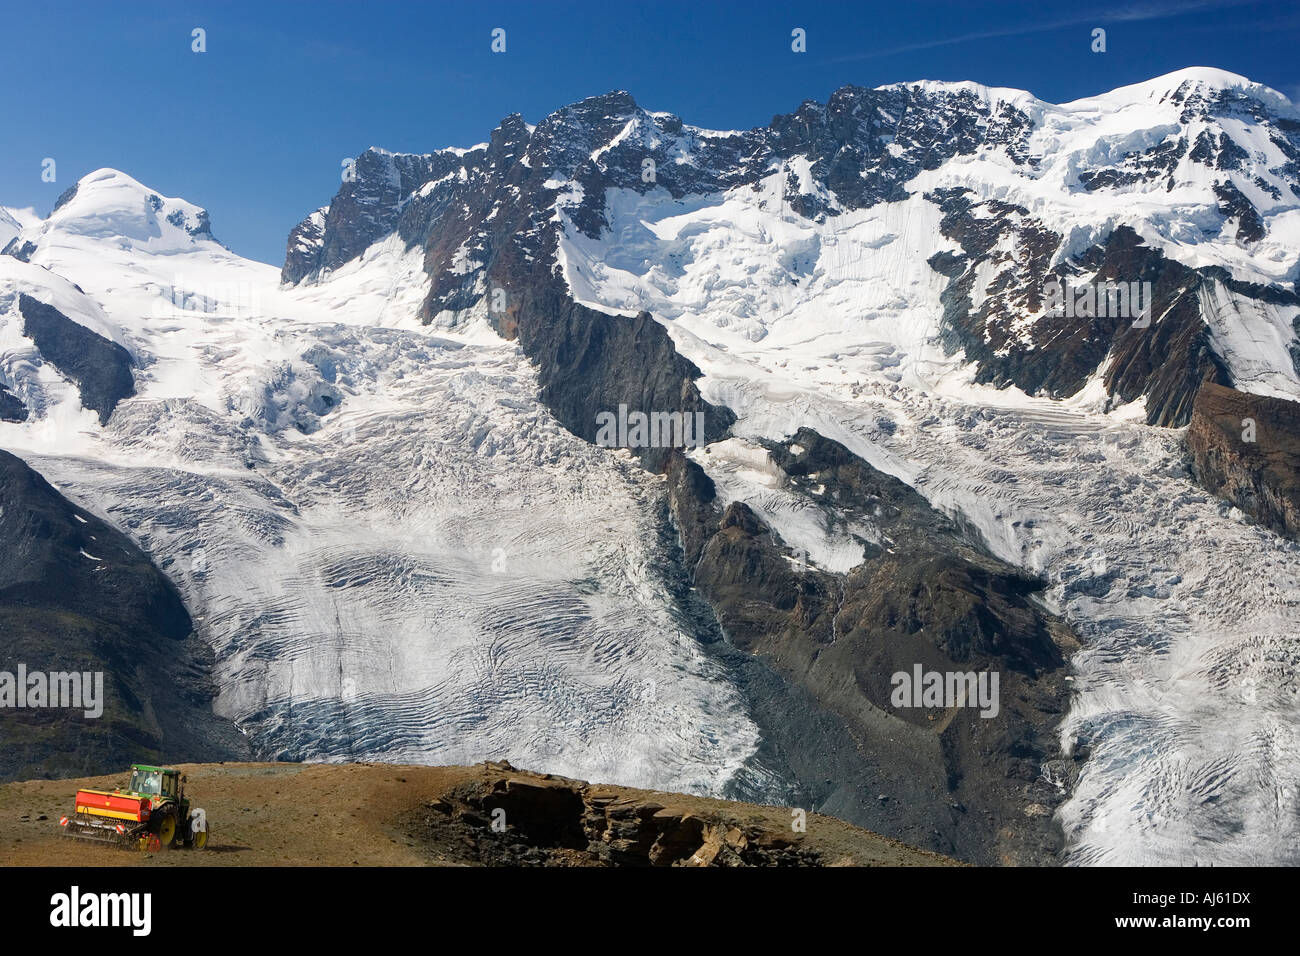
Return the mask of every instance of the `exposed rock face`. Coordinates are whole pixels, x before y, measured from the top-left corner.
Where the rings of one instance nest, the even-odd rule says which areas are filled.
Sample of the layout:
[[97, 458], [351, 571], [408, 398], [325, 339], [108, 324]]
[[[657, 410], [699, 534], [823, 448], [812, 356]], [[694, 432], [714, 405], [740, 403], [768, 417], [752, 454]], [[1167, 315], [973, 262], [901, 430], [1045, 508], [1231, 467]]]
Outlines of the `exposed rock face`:
[[[305, 219], [292, 233], [282, 278], [293, 283], [321, 268], [331, 269], [358, 255], [371, 243], [394, 230], [409, 247], [423, 245], [432, 283], [424, 317], [469, 308], [513, 272], [533, 271], [554, 252], [556, 221], [551, 211], [559, 194], [572, 183], [565, 214], [583, 234], [596, 237], [604, 226], [607, 189], [666, 190], [676, 198], [758, 184], [777, 165], [789, 166], [785, 203], [800, 214], [816, 219], [906, 196], [903, 184], [920, 172], [982, 148], [1005, 149], [1020, 163], [1029, 118], [1008, 104], [992, 106], [968, 90], [943, 91], [914, 86], [872, 90], [849, 86], [837, 91], [825, 105], [807, 101], [793, 114], [775, 117], [769, 127], [723, 134], [695, 130], [671, 114], [643, 110], [624, 90], [592, 97], [556, 111], [532, 128], [517, 113], [503, 119], [485, 147], [402, 157], [370, 149], [356, 160], [357, 181], [344, 184], [330, 206]], [[795, 169], [806, 160], [814, 186], [804, 190]], [[656, 171], [651, 181], [643, 175], [648, 160]]]
[[504, 762], [484, 764], [479, 778], [459, 784], [429, 803], [419, 827], [425, 840], [436, 847], [459, 846], [465, 861], [496, 865], [552, 866], [709, 867], [864, 865], [951, 865], [953, 861], [917, 850], [824, 817], [807, 816], [804, 828], [796, 831], [790, 810], [595, 784], [517, 770]]
[[0, 254], [9, 255], [24, 262], [29, 262], [32, 254], [38, 249], [32, 241], [20, 241], [20, 237], [16, 236], [6, 244], [3, 250], [0, 250]]
[[[669, 472], [671, 503], [697, 587], [707, 596], [729, 641], [765, 660], [843, 722], [850, 737], [841, 743], [858, 754], [859, 777], [843, 793], [825, 795], [837, 815], [940, 852], [981, 863], [1040, 863], [1052, 860], [1061, 843], [1047, 810], [1061, 800], [1075, 769], [1060, 755], [1054, 730], [1067, 704], [1065, 656], [1079, 645], [1068, 627], [1031, 601], [1043, 583], [981, 552], [914, 490], [862, 462], [840, 445], [803, 428], [792, 439], [769, 449], [793, 489], [819, 484], [842, 515], [859, 515], [877, 524], [888, 547], [868, 546], [865, 562], [843, 576], [802, 565], [752, 510], [739, 501], [719, 509], [708, 478], [692, 460], [675, 457]], [[985, 718], [972, 706], [898, 707], [893, 700], [896, 674], [913, 675], [918, 664], [923, 672], [999, 673], [999, 711]]]
[[[570, 431], [593, 441], [599, 414], [625, 404], [634, 411], [705, 414], [707, 437], [722, 435], [734, 417], [702, 400], [694, 383], [700, 371], [677, 354], [665, 330], [647, 314], [631, 319], [597, 312], [573, 302], [561, 278], [536, 265], [554, 258], [558, 237], [549, 220], [555, 189], [546, 185], [558, 169], [579, 174], [594, 148], [611, 137], [634, 116], [646, 116], [626, 94], [610, 94], [558, 111], [532, 131], [518, 116], [507, 117], [486, 147], [469, 151], [448, 150], [421, 157], [366, 151], [356, 162], [357, 181], [345, 184], [326, 212], [317, 211], [291, 233], [283, 279], [294, 282], [315, 270], [336, 268], [394, 229], [408, 245], [425, 244], [425, 267], [433, 281], [423, 318], [431, 322], [440, 312], [463, 310], [488, 297], [494, 324], [505, 336], [518, 339], [526, 354], [540, 365], [541, 398]], [[639, 449], [643, 462], [652, 469], [663, 467], [664, 449]], [[574, 212], [596, 232], [602, 222], [598, 205]], [[640, 154], [633, 169], [629, 158], [626, 183], [640, 182]], [[603, 184], [593, 181], [593, 197], [603, 202]]]
[[[834, 92], [825, 105], [808, 100], [793, 114], [774, 117], [769, 135], [775, 152], [782, 157], [805, 156], [812, 161], [811, 174], [850, 209], [906, 198], [905, 184], [923, 170], [934, 169], [951, 157], [970, 155], [982, 148], [1004, 150], [1017, 165], [1026, 163], [1026, 139], [1031, 126], [1028, 115], [1010, 103], [989, 104], [969, 89], [932, 90], [910, 84], [874, 90], [848, 86]], [[792, 209], [811, 218], [822, 213], [835, 214], [828, 206], [810, 206], [798, 203], [799, 190], [791, 189]]]
[[[1224, 173], [1244, 169], [1252, 157], [1220, 127], [1217, 136], [1211, 129], [1202, 127], [1192, 142], [1189, 131], [1184, 130], [1175, 138], [1167, 138], [1153, 145], [1119, 154], [1111, 153], [1091, 159], [1092, 168], [1080, 174], [1080, 181], [1090, 189], [1128, 186], [1137, 183], [1163, 183], [1171, 190], [1177, 183], [1176, 174], [1183, 157], [1207, 169]], [[1261, 131], [1283, 156], [1283, 163], [1266, 171], [1293, 181], [1287, 185], [1295, 195], [1300, 196], [1300, 183], [1295, 182], [1300, 169], [1300, 125], [1285, 111], [1279, 111], [1275, 102], [1268, 103], [1240, 88], [1217, 88], [1198, 79], [1188, 78], [1160, 98], [1159, 102], [1181, 107], [1178, 118], [1181, 124], [1218, 123], [1225, 120], [1246, 122], [1261, 127]], [[1265, 191], [1274, 188], [1265, 183]]]
[[329, 210], [328, 204], [314, 212], [299, 223], [291, 230], [287, 240], [285, 264], [282, 268], [281, 278], [283, 282], [295, 283], [317, 270], [323, 248], [325, 223]]
[[333, 269], [358, 256], [373, 243], [396, 229], [404, 207], [412, 193], [427, 183], [462, 168], [459, 151], [447, 151], [426, 155], [396, 154], [371, 147], [355, 159], [352, 179], [345, 180], [331, 204], [308, 217], [291, 232], [282, 279], [293, 284], [316, 271]]
[[1208, 382], [1199, 392], [1186, 438], [1194, 475], [1203, 487], [1231, 502], [1269, 528], [1293, 538], [1300, 538], [1300, 403], [1245, 393]]
[[[592, 442], [597, 438], [597, 415], [627, 405], [630, 409], [704, 415], [705, 442], [721, 438], [735, 419], [730, 410], [703, 401], [695, 384], [701, 373], [698, 368], [677, 353], [665, 329], [646, 312], [631, 318], [600, 313], [575, 303], [556, 286], [546, 286], [520, 295], [515, 315], [521, 347], [539, 366], [540, 399], [570, 431]], [[671, 449], [651, 447], [635, 450], [644, 465], [652, 471], [662, 471]]]
[[107, 423], [119, 401], [135, 393], [131, 356], [123, 347], [102, 337], [64, 315], [56, 309], [26, 294], [21, 294], [19, 304], [24, 320], [24, 334], [33, 340], [45, 359], [55, 366], [63, 375], [78, 385], [83, 406], [98, 412], [101, 424]]
[[62, 192], [57, 199], [51, 211], [57, 211], [72, 201], [76, 196], [79, 190], [80, 182], [74, 184]]
[[[1231, 375], [1213, 348], [1202, 313], [1200, 292], [1204, 284], [1225, 279], [1217, 270], [1193, 270], [1146, 246], [1131, 227], [1122, 226], [1071, 262], [1053, 268], [1051, 259], [1062, 238], [1024, 209], [996, 201], [973, 203], [963, 190], [946, 190], [932, 196], [945, 212], [941, 231], [961, 244], [965, 255], [937, 254], [930, 265], [951, 279], [941, 298], [945, 308], [942, 337], [950, 351], [962, 350], [979, 365], [975, 380], [1002, 386], [1013, 384], [1028, 392], [1062, 399], [1078, 392], [1108, 359], [1104, 380], [1109, 394], [1127, 402], [1146, 396], [1149, 425], [1185, 426], [1202, 381], [1232, 385]], [[1043, 291], [1048, 281], [1068, 282], [1083, 275], [1092, 283], [1151, 283], [1150, 321], [1139, 328], [1133, 315], [1099, 314], [1085, 317], [1047, 314]], [[999, 271], [978, 309], [973, 306], [973, 287], [981, 270], [991, 265]], [[1025, 314], [1038, 313], [1031, 335], [1022, 331]], [[1238, 291], [1264, 300], [1266, 291], [1238, 285]], [[1002, 247], [1010, 242], [1017, 252], [1010, 256]]]
[[0, 421], [19, 422], [25, 421], [28, 416], [28, 410], [21, 400], [4, 386], [0, 384]]
[[1229, 181], [1215, 184], [1215, 194], [1220, 199], [1219, 210], [1222, 215], [1236, 224], [1236, 238], [1245, 243], [1257, 242], [1264, 238], [1266, 232], [1263, 220], [1251, 202], [1237, 186]]
[[213, 690], [207, 675], [212, 652], [193, 634], [190, 618], [173, 585], [129, 539], [89, 513], [74, 506], [18, 458], [0, 450], [0, 585], [0, 670], [13, 674], [21, 663], [29, 673], [102, 672], [102, 717], [87, 718], [82, 708], [0, 709], [0, 780], [117, 771], [135, 760], [235, 759], [248, 753], [237, 730], [211, 713]]
[[[210, 218], [207, 210], [200, 209], [195, 212], [193, 218], [180, 208], [167, 213], [166, 221], [171, 225], [186, 232], [192, 239], [217, 241], [211, 231]], [[161, 210], [164, 201], [158, 195], [151, 195], [148, 199], [151, 206], [157, 211]]]

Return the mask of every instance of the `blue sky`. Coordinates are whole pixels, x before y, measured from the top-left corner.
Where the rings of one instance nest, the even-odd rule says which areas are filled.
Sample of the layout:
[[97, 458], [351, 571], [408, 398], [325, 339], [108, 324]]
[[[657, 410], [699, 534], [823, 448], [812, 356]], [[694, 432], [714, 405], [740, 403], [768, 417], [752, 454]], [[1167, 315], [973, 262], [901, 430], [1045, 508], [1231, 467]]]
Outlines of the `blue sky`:
[[[910, 2], [793, 3], [635, 2], [385, 2], [381, 0], [301, 2], [17, 3], [3, 4], [5, 82], [0, 83], [0, 205], [33, 206], [44, 216], [62, 190], [93, 168], [116, 166], [165, 194], [208, 207], [216, 236], [240, 254], [279, 265], [288, 229], [338, 190], [340, 161], [372, 144], [412, 153], [484, 141], [503, 116], [518, 111], [531, 123], [566, 103], [613, 89], [627, 89], [646, 108], [672, 111], [693, 125], [747, 129], [848, 83], [869, 86], [926, 78], [1023, 88], [1058, 103], [1197, 64], [1239, 72], [1300, 100], [1300, 5], [1293, 0], [1121, 0], [1113, 2]], [[807, 53], [792, 53], [790, 33], [797, 26], [807, 31]], [[1092, 28], [1107, 29], [1107, 53], [1090, 52]], [[491, 30], [506, 29], [506, 53], [491, 53]], [[45, 156], [57, 161], [57, 183], [40, 181]], [[207, 33], [207, 53], [191, 52], [191, 29]]]

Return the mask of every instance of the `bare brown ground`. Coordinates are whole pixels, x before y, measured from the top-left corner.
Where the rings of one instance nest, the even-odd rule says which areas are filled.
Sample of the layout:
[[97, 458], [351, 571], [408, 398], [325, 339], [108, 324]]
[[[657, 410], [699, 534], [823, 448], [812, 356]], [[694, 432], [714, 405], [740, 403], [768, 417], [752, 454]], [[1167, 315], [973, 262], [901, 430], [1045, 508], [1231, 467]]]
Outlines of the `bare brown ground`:
[[[0, 785], [0, 865], [7, 866], [401, 866], [464, 865], [469, 858], [463, 843], [440, 845], [419, 822], [429, 816], [429, 804], [455, 788], [502, 777], [499, 766], [438, 767], [368, 764], [225, 763], [176, 765], [188, 776], [187, 795], [208, 813], [210, 845], [203, 851], [177, 849], [149, 854], [65, 837], [58, 819], [70, 811], [78, 787], [109, 789], [124, 785], [126, 774], [51, 781], [27, 781]], [[806, 833], [791, 835], [791, 809], [602, 785], [598, 790], [712, 820], [719, 819], [791, 838], [830, 865], [955, 865], [952, 860], [916, 849], [829, 817], [809, 813]], [[527, 780], [553, 779], [512, 769], [510, 777]]]

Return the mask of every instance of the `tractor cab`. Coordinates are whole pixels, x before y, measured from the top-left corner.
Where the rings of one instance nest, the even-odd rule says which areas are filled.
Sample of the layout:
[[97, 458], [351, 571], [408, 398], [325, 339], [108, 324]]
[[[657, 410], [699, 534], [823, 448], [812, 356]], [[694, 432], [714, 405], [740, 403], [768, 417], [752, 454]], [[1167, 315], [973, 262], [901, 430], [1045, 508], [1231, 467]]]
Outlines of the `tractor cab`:
[[152, 796], [159, 796], [178, 800], [181, 793], [180, 773], [175, 770], [138, 764], [132, 765], [130, 780], [127, 788], [128, 792]]

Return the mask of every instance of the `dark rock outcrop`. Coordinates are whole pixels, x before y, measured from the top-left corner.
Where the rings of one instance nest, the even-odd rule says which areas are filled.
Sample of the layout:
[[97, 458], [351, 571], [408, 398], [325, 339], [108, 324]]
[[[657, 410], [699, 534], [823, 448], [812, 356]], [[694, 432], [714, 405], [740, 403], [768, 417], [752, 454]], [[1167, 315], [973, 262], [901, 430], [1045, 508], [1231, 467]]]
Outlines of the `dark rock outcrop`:
[[28, 416], [28, 410], [21, 400], [4, 386], [0, 384], [0, 421], [19, 422], [25, 421]]
[[76, 197], [81, 182], [77, 182], [62, 192], [58, 197], [52, 208], [52, 212], [57, 211], [64, 206], [71, 202]]
[[[1226, 280], [1218, 270], [1194, 270], [1145, 245], [1132, 227], [1123, 226], [1070, 262], [1054, 268], [1050, 260], [1062, 239], [1024, 209], [996, 201], [973, 202], [963, 190], [944, 190], [931, 195], [945, 212], [940, 230], [962, 246], [963, 254], [940, 253], [930, 260], [931, 266], [950, 279], [940, 298], [944, 308], [941, 338], [949, 352], [964, 350], [966, 358], [977, 363], [976, 380], [1002, 387], [1013, 384], [1028, 392], [1061, 399], [1077, 393], [1104, 363], [1107, 393], [1125, 403], [1146, 397], [1148, 424], [1178, 427], [1190, 421], [1194, 399], [1203, 381], [1232, 385], [1231, 375], [1212, 347], [1199, 296], [1203, 283]], [[1098, 309], [1094, 315], [1053, 314], [1046, 309], [1044, 290], [1050, 281], [1069, 282], [1082, 274], [1094, 283], [1150, 283], [1150, 318], [1136, 327], [1134, 315], [1118, 315], [1114, 308]], [[979, 308], [973, 307], [973, 287], [982, 266], [992, 262], [1000, 268]], [[1233, 292], [1269, 301], [1270, 291], [1234, 282]], [[1004, 239], [1017, 246], [1014, 258], [999, 250]], [[1024, 316], [1037, 313], [1030, 331], [1024, 329]], [[1271, 290], [1271, 295], [1291, 296], [1283, 290]]]
[[21, 237], [15, 236], [0, 250], [0, 254], [10, 256], [24, 262], [28, 262], [37, 249], [36, 245], [30, 241], [19, 241]]
[[[519, 117], [507, 117], [486, 148], [466, 154], [466, 182], [454, 176], [412, 200], [402, 232], [417, 220], [426, 231], [425, 271], [433, 278], [421, 318], [430, 323], [440, 312], [465, 310], [486, 299], [490, 321], [506, 338], [515, 338], [538, 367], [541, 399], [567, 428], [589, 441], [597, 438], [597, 415], [626, 405], [632, 412], [704, 415], [705, 441], [720, 438], [735, 419], [730, 411], [703, 401], [695, 384], [701, 371], [677, 353], [666, 330], [647, 313], [629, 317], [596, 311], [575, 302], [561, 276], [536, 264], [553, 260], [559, 240], [549, 212], [555, 191], [545, 184], [559, 171], [596, 176], [588, 152], [574, 148], [575, 126], [628, 123], [628, 109], [642, 115], [628, 99], [614, 95], [587, 101], [553, 115], [531, 133]], [[653, 447], [632, 449], [650, 470], [662, 470], [669, 449]], [[594, 194], [603, 203], [604, 187], [593, 181]], [[584, 213], [597, 217], [597, 206]], [[465, 255], [474, 265], [466, 269]], [[527, 150], [529, 163], [520, 161]]]
[[87, 717], [83, 708], [0, 708], [0, 781], [118, 771], [134, 761], [237, 759], [248, 754], [238, 730], [212, 713], [211, 651], [192, 631], [191, 619], [174, 587], [130, 540], [92, 514], [74, 506], [20, 459], [0, 450], [0, 632], [0, 670], [16, 678], [20, 664], [29, 673], [102, 673], [102, 716]]
[[[703, 401], [695, 384], [702, 372], [676, 351], [666, 330], [646, 312], [631, 318], [600, 313], [575, 303], [558, 286], [550, 285], [518, 295], [518, 307], [511, 317], [516, 326], [520, 344], [539, 369], [540, 399], [566, 428], [588, 441], [596, 441], [598, 413], [615, 411], [621, 403], [634, 410], [690, 414], [703, 413], [705, 426], [704, 442], [722, 438], [735, 419], [731, 410]], [[672, 449], [662, 447], [633, 449], [647, 469], [661, 472]]]
[[33, 340], [43, 357], [79, 387], [82, 405], [98, 413], [101, 424], [106, 424], [119, 401], [135, 394], [131, 356], [124, 348], [70, 319], [57, 309], [23, 293], [19, 300], [19, 307], [24, 320], [23, 334]]
[[458, 151], [446, 151], [427, 155], [397, 154], [370, 148], [357, 157], [352, 171], [329, 206], [301, 222], [290, 235], [282, 280], [293, 284], [316, 271], [334, 269], [364, 252], [371, 244], [396, 230], [403, 211], [412, 193], [427, 183], [460, 169], [462, 161]]
[[1300, 403], [1246, 393], [1207, 382], [1198, 393], [1186, 440], [1194, 476], [1204, 488], [1230, 501], [1268, 528], [1293, 538], [1300, 538]]
[[1237, 227], [1235, 235], [1238, 240], [1245, 243], [1254, 243], [1265, 237], [1266, 231], [1263, 219], [1248, 198], [1231, 182], [1215, 183], [1214, 191], [1219, 200], [1219, 211], [1225, 218], [1235, 222]]

